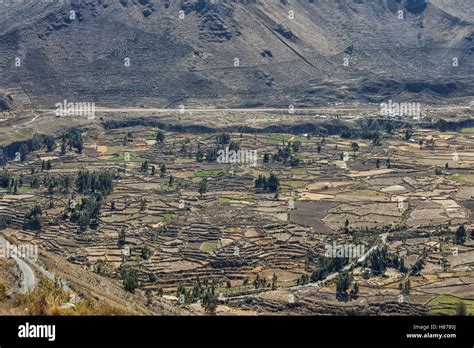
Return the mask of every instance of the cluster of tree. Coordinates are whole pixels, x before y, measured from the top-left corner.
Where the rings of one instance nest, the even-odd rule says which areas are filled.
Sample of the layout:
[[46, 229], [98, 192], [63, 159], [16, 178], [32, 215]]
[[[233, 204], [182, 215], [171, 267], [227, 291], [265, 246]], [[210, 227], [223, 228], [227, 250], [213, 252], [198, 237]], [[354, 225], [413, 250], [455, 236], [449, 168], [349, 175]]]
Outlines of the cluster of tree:
[[41, 171], [47, 170], [51, 170], [52, 169], [52, 165], [50, 160], [46, 161], [43, 160], [42, 163], [41, 167]]
[[303, 285], [309, 283], [311, 280], [311, 276], [307, 274], [303, 274], [302, 276], [301, 274], [301, 277], [297, 279], [297, 285]]
[[11, 183], [12, 175], [6, 170], [4, 168], [0, 174], [0, 187], [4, 188], [8, 188]]
[[48, 151], [52, 151], [55, 146], [55, 142], [54, 137], [47, 135], [36, 135], [32, 137], [34, 138], [24, 141], [14, 142], [3, 148], [0, 152], [0, 164], [2, 164], [8, 159], [15, 159], [17, 153], [20, 153], [20, 160], [23, 161], [26, 159], [26, 155], [31, 152], [42, 149], [46, 147]]
[[217, 136], [217, 142], [218, 146], [214, 147], [209, 147], [204, 151], [201, 147], [199, 143], [196, 151], [196, 162], [203, 162], [205, 158], [208, 163], [216, 162], [219, 155], [219, 150], [224, 150], [228, 147], [230, 152], [232, 150], [237, 152], [240, 148], [240, 143], [235, 141], [230, 141], [230, 135], [226, 133]]
[[18, 188], [23, 186], [23, 176], [21, 175], [12, 177], [8, 172], [4, 170], [0, 176], [0, 186], [6, 188], [8, 192], [15, 194], [18, 192]]
[[219, 303], [218, 297], [216, 293], [217, 283], [214, 279], [211, 283], [206, 279], [201, 283], [199, 277], [191, 290], [186, 289], [182, 284], [179, 284], [176, 293], [176, 295], [182, 304], [195, 302], [200, 301], [203, 308], [208, 315], [215, 315], [217, 307]]
[[191, 157], [194, 150], [194, 147], [190, 139], [186, 137], [183, 143], [182, 143], [180, 151], [183, 156], [187, 155], [187, 156]]
[[341, 272], [338, 276], [336, 280], [336, 299], [346, 301], [350, 299], [354, 299], [358, 297], [359, 289], [357, 283], [353, 283], [353, 274], [348, 272]]
[[70, 130], [62, 135], [61, 138], [61, 154], [64, 155], [68, 149], [75, 149], [78, 153], [82, 153], [84, 146], [84, 144], [81, 131], [76, 130]]
[[280, 186], [279, 178], [275, 175], [271, 173], [268, 179], [264, 176], [263, 175], [259, 175], [255, 181], [255, 188], [261, 189], [265, 191], [268, 190], [271, 192], [276, 192], [279, 190]]
[[163, 143], [165, 140], [165, 135], [163, 131], [159, 130], [157, 133], [156, 138], [156, 142], [159, 143]]
[[260, 277], [259, 273], [258, 275], [257, 273], [256, 277], [253, 282], [253, 286], [257, 289], [270, 287], [270, 282], [265, 278], [267, 277]]
[[141, 165], [140, 171], [143, 172], [147, 172], [148, 170], [148, 165], [149, 167], [148, 160], [145, 160]]
[[122, 273], [122, 279], [123, 285], [125, 290], [129, 292], [134, 293], [135, 289], [139, 287], [139, 282], [138, 273], [136, 269], [132, 268], [124, 268], [121, 273]]
[[409, 279], [404, 283], [400, 283], [399, 285], [399, 289], [402, 294], [409, 294], [411, 289], [411, 284]]
[[314, 269], [311, 275], [310, 279], [314, 282], [322, 280], [332, 273], [340, 271], [341, 269], [349, 263], [349, 259], [342, 257], [333, 257], [319, 256], [318, 261], [318, 267]]
[[455, 312], [457, 316], [466, 316], [468, 315], [467, 306], [464, 301], [459, 301], [461, 302], [456, 303], [455, 308]]
[[71, 186], [72, 180], [70, 176], [64, 175], [56, 176], [46, 175], [40, 178], [34, 174], [30, 179], [30, 188], [38, 188], [42, 186], [47, 188], [49, 194], [53, 194], [56, 188], [60, 188], [62, 192], [69, 192]]
[[381, 137], [379, 131], [372, 128], [365, 128], [361, 130], [350, 128], [345, 130], [344, 130], [340, 133], [341, 138], [348, 139], [355, 139], [359, 138], [369, 140], [371, 140], [373, 145], [380, 145], [381, 141]]
[[152, 256], [152, 251], [150, 247], [146, 245], [141, 247], [140, 248], [140, 254], [142, 258], [142, 259], [147, 260]]
[[426, 139], [425, 144], [427, 148], [432, 150], [435, 149], [435, 139], [433, 138], [431, 138], [427, 140]]
[[114, 175], [112, 172], [105, 170], [98, 172], [90, 172], [87, 170], [79, 170], [76, 180], [76, 188], [79, 193], [92, 193], [99, 192], [105, 195], [111, 194], [113, 187], [113, 183]]
[[217, 135], [216, 140], [217, 144], [221, 144], [221, 145], [225, 144], [229, 144], [231, 139], [230, 134], [226, 133], [222, 133], [222, 134]]
[[83, 232], [87, 230], [87, 228], [94, 228], [98, 227], [100, 214], [103, 202], [103, 197], [101, 194], [97, 194], [97, 195], [89, 197], [83, 197], [80, 204], [76, 208], [72, 203], [71, 205], [72, 200], [70, 200], [68, 207], [64, 210], [63, 215], [63, 219], [67, 219], [69, 217], [70, 221], [73, 222], [78, 223], [80, 232]]
[[372, 252], [370, 254], [363, 264], [363, 268], [370, 268], [372, 272], [377, 275], [383, 275], [388, 267], [393, 268], [398, 270], [403, 273], [406, 273], [408, 270], [405, 265], [404, 258], [398, 255], [390, 253], [386, 245], [381, 248], [377, 248]]
[[53, 151], [56, 146], [56, 143], [54, 137], [50, 136], [45, 136], [44, 141], [44, 143], [48, 152], [49, 152]]
[[410, 272], [410, 275], [414, 276], [419, 275], [419, 273], [423, 270], [425, 263], [425, 259], [424, 261], [425, 255], [421, 255], [417, 261], [415, 263], [412, 268]]
[[300, 149], [301, 145], [301, 141], [296, 141], [294, 142], [288, 142], [288, 144], [282, 148], [278, 149], [277, 153], [272, 156], [274, 161], [280, 162], [291, 165], [293, 167], [297, 167], [299, 164], [299, 159], [296, 155], [296, 154]]
[[40, 231], [42, 228], [41, 218], [40, 218], [42, 214], [42, 210], [40, 206], [38, 205], [34, 205], [36, 206], [32, 207], [25, 217], [25, 222], [23, 227], [24, 229], [28, 229], [36, 231]]

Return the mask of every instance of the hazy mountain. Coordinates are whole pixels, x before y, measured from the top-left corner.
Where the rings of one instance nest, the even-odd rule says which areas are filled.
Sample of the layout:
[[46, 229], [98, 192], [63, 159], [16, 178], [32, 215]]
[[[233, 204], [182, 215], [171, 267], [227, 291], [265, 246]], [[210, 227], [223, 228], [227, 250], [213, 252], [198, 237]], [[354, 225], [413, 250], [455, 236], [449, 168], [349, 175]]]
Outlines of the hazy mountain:
[[[307, 105], [338, 101], [378, 102], [391, 98], [436, 101], [474, 95], [474, 18], [471, 0], [386, 0], [214, 1], [98, 0], [57, 1], [53, 2], [26, 0], [22, 3], [10, 3], [6, 0], [0, 7], [0, 87], [20, 98], [29, 97], [35, 105], [51, 107], [62, 99], [94, 101], [100, 105], [127, 105], [166, 106], [193, 102], [218, 106], [235, 105], [245, 106], [303, 104]], [[130, 58], [130, 67], [126, 66], [126, 58]], [[403, 19], [399, 18], [399, 11], [403, 11]], [[452, 66], [456, 57], [458, 66]]]

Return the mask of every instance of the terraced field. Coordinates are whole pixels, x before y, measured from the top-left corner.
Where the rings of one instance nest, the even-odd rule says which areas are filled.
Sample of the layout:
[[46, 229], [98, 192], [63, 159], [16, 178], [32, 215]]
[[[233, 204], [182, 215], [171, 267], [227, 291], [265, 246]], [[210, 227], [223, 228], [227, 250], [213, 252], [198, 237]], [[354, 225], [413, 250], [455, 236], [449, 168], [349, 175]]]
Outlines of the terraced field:
[[[43, 148], [30, 152], [20, 162], [8, 161], [2, 174], [10, 178], [1, 192], [0, 215], [8, 222], [2, 232], [10, 238], [38, 245], [45, 255], [52, 255], [75, 267], [94, 272], [121, 286], [126, 269], [136, 272], [138, 293], [175, 304], [192, 313], [203, 313], [203, 309], [190, 294], [200, 282], [213, 283], [219, 296], [218, 314], [317, 313], [416, 314], [456, 312], [455, 303], [465, 301], [469, 312], [474, 298], [472, 220], [474, 193], [470, 180], [471, 170], [474, 166], [474, 150], [469, 133], [443, 133], [433, 130], [415, 130], [412, 139], [405, 140], [403, 129], [383, 134], [382, 144], [362, 139], [348, 141], [338, 135], [173, 131], [144, 126], [82, 129], [83, 148], [79, 151], [73, 146], [60, 147], [61, 140], [49, 151]], [[331, 272], [341, 272], [348, 259], [338, 266], [327, 251], [333, 245], [355, 245], [367, 252], [367, 261], [357, 261], [358, 255], [348, 269], [358, 290], [343, 300], [336, 295], [337, 276], [330, 276]], [[257, 163], [220, 163], [211, 157], [215, 147], [237, 146], [240, 151], [257, 151]], [[93, 176], [80, 184], [80, 173], [111, 173], [112, 188], [103, 192]], [[385, 268], [377, 274], [372, 254], [383, 251]], [[33, 207], [40, 207], [40, 228], [30, 228]], [[465, 241], [461, 244], [456, 237], [460, 225], [467, 231]], [[100, 204], [94, 215], [87, 213], [91, 198]], [[419, 140], [435, 139], [436, 146], [419, 145]], [[256, 187], [259, 176], [266, 177], [268, 186]], [[270, 173], [278, 178], [279, 184], [271, 190]], [[80, 189], [81, 185], [97, 187], [91, 191]], [[283, 159], [285, 151], [292, 153], [288, 160]], [[74, 273], [62, 275], [74, 281]], [[421, 259], [423, 264], [420, 270], [414, 271]], [[402, 258], [406, 270], [398, 264]], [[411, 288], [402, 289], [408, 281]]]

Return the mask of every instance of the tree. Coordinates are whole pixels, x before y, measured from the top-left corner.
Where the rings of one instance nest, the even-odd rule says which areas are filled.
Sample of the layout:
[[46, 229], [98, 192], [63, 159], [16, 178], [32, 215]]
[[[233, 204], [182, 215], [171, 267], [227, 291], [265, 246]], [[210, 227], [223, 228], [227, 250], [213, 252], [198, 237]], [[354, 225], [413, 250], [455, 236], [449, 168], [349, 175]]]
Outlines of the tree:
[[229, 144], [230, 140], [230, 135], [227, 133], [222, 133], [217, 136], [216, 139], [217, 144]]
[[145, 293], [147, 301], [146, 306], [148, 307], [152, 306], [153, 302], [153, 298], [151, 289], [147, 288], [145, 291]]
[[10, 219], [9, 217], [4, 215], [0, 215], [0, 230], [1, 230], [7, 227], [10, 221]]
[[138, 278], [138, 274], [136, 269], [124, 269], [122, 273], [122, 278], [124, 289], [129, 292], [134, 293], [135, 289], [138, 288], [139, 284]]
[[28, 145], [24, 144], [23, 143], [20, 147], [19, 151], [21, 156], [20, 155], [20, 160], [23, 161], [26, 159], [26, 155], [29, 153], [29, 149]]
[[125, 245], [126, 241], [126, 234], [125, 227], [122, 227], [119, 233], [118, 234], [118, 240], [117, 245], [121, 247], [121, 246]]
[[81, 232], [84, 232], [90, 224], [90, 217], [88, 213], [86, 212], [81, 212], [78, 223], [79, 223], [79, 228]]
[[455, 307], [456, 315], [459, 316], [467, 316], [467, 308], [466, 304], [462, 301], [458, 303], [457, 303]]
[[358, 151], [359, 150], [359, 146], [358, 143], [354, 142], [351, 144], [351, 148], [354, 153]]
[[261, 175], [259, 175], [255, 180], [255, 188], [263, 188], [263, 181], [264, 177]]
[[269, 178], [268, 181], [268, 188], [271, 192], [275, 192], [279, 190], [280, 184], [278, 177], [272, 173], [271, 173]]
[[61, 155], [65, 155], [67, 150], [67, 147], [65, 139], [63, 139], [63, 141], [61, 143], [61, 148], [60, 153]]
[[202, 197], [203, 194], [207, 192], [207, 178], [203, 178], [200, 183], [199, 186], [198, 191], [201, 197]]
[[148, 160], [146, 160], [142, 163], [141, 168], [141, 172], [147, 172], [148, 170]]
[[388, 265], [388, 252], [387, 245], [383, 247], [375, 250], [369, 256], [370, 267], [375, 274], [384, 274]]
[[50, 152], [54, 149], [56, 145], [55, 142], [54, 138], [50, 136], [47, 136], [44, 140], [44, 142], [47, 148], [47, 151]]
[[202, 303], [202, 305], [205, 310], [206, 314], [213, 316], [215, 315], [219, 300], [215, 292], [215, 287], [213, 283], [206, 291], [203, 298]]
[[203, 150], [202, 149], [198, 147], [196, 154], [196, 161], [198, 162], [202, 162], [204, 158], [204, 154], [205, 154]]
[[141, 256], [144, 260], [148, 260], [150, 257], [152, 253], [152, 250], [147, 246], [145, 246], [141, 248]]
[[349, 224], [349, 223], [348, 219], [346, 219], [343, 230], [345, 234], [349, 234], [350, 233]]
[[409, 294], [411, 289], [411, 284], [409, 278], [405, 283], [404, 285], [403, 292], [405, 294]]
[[377, 158], [376, 162], [376, 166], [378, 170], [380, 167], [380, 159]]
[[415, 263], [412, 268], [411, 272], [409, 273], [413, 276], [418, 275], [422, 270], [424, 267], [424, 261], [423, 257], [420, 257]]
[[263, 157], [263, 161], [264, 163], [268, 163], [269, 161], [269, 154], [267, 153], [265, 153]]
[[166, 173], [166, 167], [164, 163], [162, 166], [161, 164], [160, 171], [160, 177], [164, 177]]
[[403, 257], [400, 257], [399, 264], [399, 271], [403, 273], [405, 273], [409, 270], [408, 269], [405, 265], [405, 262]]
[[156, 142], [159, 143], [163, 143], [165, 139], [165, 135], [164, 134], [160, 129], [157, 133], [156, 138]]
[[338, 275], [338, 277], [336, 281], [336, 298], [341, 299], [347, 299], [347, 292], [348, 290], [351, 286], [353, 279], [353, 277], [351, 273], [347, 272], [343, 272]]
[[274, 272], [272, 279], [271, 288], [272, 290], [276, 290], [277, 286], [277, 277], [275, 273]]
[[156, 172], [156, 169], [154, 165], [151, 165], [151, 175], [154, 176]]
[[466, 229], [463, 223], [462, 225], [460, 225], [456, 232], [455, 239], [455, 243], [461, 245], [462, 245], [465, 243], [467, 235]]
[[354, 283], [353, 288], [351, 292], [354, 298], [357, 298], [359, 293], [359, 287], [357, 283]]
[[42, 225], [40, 217], [42, 214], [42, 210], [40, 206], [39, 205], [35, 205], [26, 215], [26, 221], [24, 227], [26, 229], [30, 229], [35, 231], [39, 231], [42, 229]]
[[411, 126], [410, 126], [406, 128], [404, 137], [406, 138], [404, 139], [408, 141], [410, 139], [411, 139], [413, 133], [412, 130]]
[[147, 203], [146, 199], [145, 198], [141, 198], [140, 203], [140, 211], [144, 211], [146, 207]]
[[317, 148], [317, 153], [320, 154], [322, 149], [321, 144], [319, 144]]

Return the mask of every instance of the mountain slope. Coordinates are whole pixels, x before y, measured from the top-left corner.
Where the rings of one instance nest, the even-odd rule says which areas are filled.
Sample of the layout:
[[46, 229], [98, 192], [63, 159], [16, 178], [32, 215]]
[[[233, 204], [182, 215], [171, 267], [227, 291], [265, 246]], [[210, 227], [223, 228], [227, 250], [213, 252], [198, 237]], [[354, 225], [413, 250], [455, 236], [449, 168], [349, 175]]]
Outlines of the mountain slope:
[[[92, 101], [100, 105], [126, 105], [167, 106], [194, 103], [217, 106], [238, 105], [248, 106], [301, 104], [306, 105], [338, 101], [378, 102], [390, 98], [430, 101], [473, 95], [474, 27], [469, 1], [413, 0], [226, 1], [86, 0], [52, 4], [26, 0], [21, 4], [2, 5], [7, 9], [0, 12], [0, 78], [4, 89], [22, 89], [36, 106], [51, 107], [62, 99]], [[15, 58], [21, 58], [21, 67], [15, 67]], [[404, 19], [398, 19], [398, 10], [403, 10]], [[453, 68], [453, 58], [457, 58], [459, 65]], [[130, 66], [125, 66], [125, 58], [130, 59]], [[344, 66], [344, 59], [348, 59], [348, 66]], [[75, 18], [69, 18], [73, 10]], [[294, 11], [292, 20], [289, 11]], [[234, 66], [237, 58], [239, 66]]]

